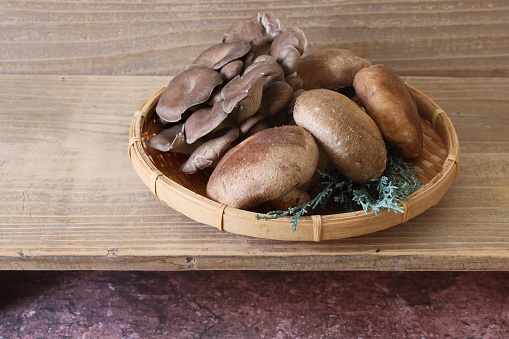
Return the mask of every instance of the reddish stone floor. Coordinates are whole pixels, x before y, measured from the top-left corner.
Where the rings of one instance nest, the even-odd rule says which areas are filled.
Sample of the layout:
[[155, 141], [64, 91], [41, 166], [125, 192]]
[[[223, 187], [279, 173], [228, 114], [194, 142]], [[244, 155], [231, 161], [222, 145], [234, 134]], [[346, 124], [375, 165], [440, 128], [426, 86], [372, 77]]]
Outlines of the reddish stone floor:
[[0, 272], [0, 338], [339, 338], [509, 338], [509, 272], [270, 272], [262, 271], [220, 272], [74, 272]]

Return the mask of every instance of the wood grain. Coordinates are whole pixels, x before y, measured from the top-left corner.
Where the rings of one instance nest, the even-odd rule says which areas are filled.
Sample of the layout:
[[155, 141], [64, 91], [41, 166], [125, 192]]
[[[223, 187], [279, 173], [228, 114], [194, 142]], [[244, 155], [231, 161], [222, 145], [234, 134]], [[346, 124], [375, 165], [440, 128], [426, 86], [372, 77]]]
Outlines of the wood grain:
[[0, 1], [0, 20], [1, 34], [0, 73], [29, 74], [175, 75], [185, 68], [205, 48], [221, 40], [224, 30], [237, 20], [250, 17], [258, 12], [271, 12], [280, 19], [284, 28], [301, 27], [310, 41], [308, 51], [326, 47], [349, 48], [377, 63], [385, 63], [402, 75], [461, 76], [484, 76], [507, 77], [509, 73], [509, 3], [505, 0], [483, 1], [472, 0], [460, 1], [330, 1], [326, 0], [308, 1], [179, 1], [157, 2], [134, 1], [110, 2], [70, 1], [29, 1]]
[[451, 188], [438, 205], [406, 223], [383, 231], [355, 238], [317, 243], [298, 243], [257, 239], [227, 233], [198, 223], [172, 210], [158, 200], [136, 175], [127, 154], [128, 132], [132, 116], [145, 99], [169, 81], [168, 77], [146, 76], [86, 76], [0, 75], [0, 269], [109, 269], [154, 270], [223, 269], [334, 270], [509, 270], [509, 174], [509, 121], [507, 117], [509, 79], [408, 77], [407, 81], [436, 101], [450, 116], [460, 139], [461, 153], [461, 170]]

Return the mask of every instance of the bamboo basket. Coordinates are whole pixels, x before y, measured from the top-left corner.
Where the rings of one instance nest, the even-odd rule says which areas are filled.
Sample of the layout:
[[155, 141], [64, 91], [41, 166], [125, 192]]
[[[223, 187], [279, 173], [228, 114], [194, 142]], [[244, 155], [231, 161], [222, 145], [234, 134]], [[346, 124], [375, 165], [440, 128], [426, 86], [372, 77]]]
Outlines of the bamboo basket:
[[271, 220], [257, 220], [255, 216], [256, 212], [233, 208], [206, 198], [206, 184], [212, 170], [206, 169], [192, 175], [186, 175], [179, 170], [181, 164], [186, 161], [187, 156], [182, 154], [158, 152], [146, 146], [145, 141], [157, 133], [160, 128], [156, 119], [155, 107], [165, 87], [153, 94], [134, 115], [130, 129], [129, 156], [138, 175], [155, 196], [172, 208], [201, 223], [216, 227], [222, 231], [262, 238], [291, 241], [320, 241], [347, 238], [379, 231], [403, 223], [425, 211], [439, 202], [451, 185], [458, 173], [459, 165], [459, 142], [452, 123], [444, 111], [424, 94], [412, 86], [408, 86], [417, 104], [423, 130], [424, 144], [420, 156], [413, 160], [415, 168], [423, 173], [416, 176], [424, 186], [410, 195], [411, 200], [399, 202], [404, 208], [404, 213], [389, 212], [385, 210], [377, 213], [360, 211], [356, 212], [302, 217], [295, 231], [290, 231], [290, 217]]

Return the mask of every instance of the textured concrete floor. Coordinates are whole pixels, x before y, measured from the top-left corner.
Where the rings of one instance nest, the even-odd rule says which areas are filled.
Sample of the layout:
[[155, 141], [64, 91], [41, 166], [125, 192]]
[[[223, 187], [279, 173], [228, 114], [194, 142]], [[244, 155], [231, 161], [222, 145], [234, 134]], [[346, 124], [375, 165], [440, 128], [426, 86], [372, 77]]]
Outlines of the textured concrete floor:
[[509, 272], [445, 272], [441, 273], [421, 272], [264, 272], [257, 271], [227, 272], [0, 272], [0, 338], [267, 338], [509, 338]]

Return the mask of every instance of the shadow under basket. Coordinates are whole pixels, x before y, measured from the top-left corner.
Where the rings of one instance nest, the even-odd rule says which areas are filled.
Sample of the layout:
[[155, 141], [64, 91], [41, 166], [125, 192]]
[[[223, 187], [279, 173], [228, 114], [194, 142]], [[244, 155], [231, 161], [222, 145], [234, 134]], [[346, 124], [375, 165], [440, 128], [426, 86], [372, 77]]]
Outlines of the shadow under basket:
[[424, 94], [411, 86], [407, 85], [416, 101], [423, 129], [423, 148], [418, 158], [412, 160], [416, 170], [423, 172], [416, 175], [423, 186], [410, 195], [411, 200], [401, 201], [400, 205], [404, 208], [404, 213], [384, 210], [377, 213], [360, 211], [347, 213], [305, 216], [301, 218], [296, 230], [292, 233], [290, 225], [290, 217], [270, 220], [256, 220], [256, 212], [238, 209], [221, 204], [206, 197], [206, 183], [213, 169], [206, 169], [192, 175], [183, 174], [179, 168], [187, 159], [187, 155], [168, 152], [159, 152], [147, 146], [145, 142], [159, 131], [161, 127], [156, 119], [155, 108], [165, 86], [153, 94], [134, 115], [130, 129], [129, 156], [138, 175], [158, 198], [172, 208], [197, 221], [228, 232], [261, 238], [291, 241], [320, 241], [347, 238], [379, 231], [404, 222], [420, 214], [439, 202], [450, 187], [459, 170], [459, 141], [451, 121], [442, 109]]

